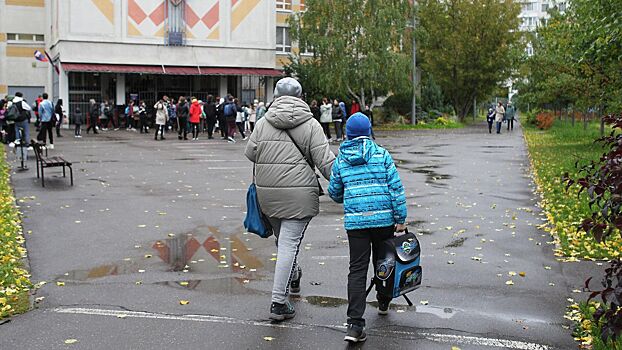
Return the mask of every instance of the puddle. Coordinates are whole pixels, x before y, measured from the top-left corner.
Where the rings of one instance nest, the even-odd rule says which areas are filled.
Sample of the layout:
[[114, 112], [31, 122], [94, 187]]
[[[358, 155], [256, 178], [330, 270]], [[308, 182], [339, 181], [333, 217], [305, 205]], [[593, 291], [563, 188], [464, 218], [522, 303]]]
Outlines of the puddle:
[[505, 146], [499, 145], [501, 146], [480, 146], [483, 148], [514, 148], [514, 146]]
[[[270, 258], [268, 252], [275, 250], [273, 242], [256, 240], [257, 250], [269, 256], [258, 257], [254, 249], [248, 246], [248, 242], [252, 239], [240, 231], [229, 234], [224, 233], [215, 227], [209, 226], [198, 228], [190, 233], [177, 234], [145, 245], [137, 245], [133, 247], [131, 255], [122, 261], [100, 265], [92, 268], [74, 270], [56, 278], [63, 281], [87, 281], [110, 276], [137, 274], [152, 272], [161, 273], [172, 272], [193, 273], [189, 278], [200, 276], [203, 278], [192, 285], [203, 286], [199, 289], [215, 289], [209, 285], [222, 283], [227, 286], [226, 281], [240, 285], [244, 285], [261, 278], [261, 271]], [[181, 286], [177, 281], [181, 277], [177, 274], [173, 282], [160, 282], [164, 284], [174, 284]]]
[[423, 155], [428, 154], [428, 152], [422, 151], [410, 151], [406, 153], [417, 155]]
[[[414, 312], [418, 313], [431, 314], [443, 319], [448, 319], [453, 317], [457, 312], [452, 308], [444, 307], [446, 308], [427, 305], [416, 305], [410, 306], [391, 303], [388, 308], [396, 312]], [[306, 296], [308, 297], [298, 299], [304, 301], [305, 301], [312, 305], [322, 307], [340, 307], [348, 304], [347, 299], [341, 298], [322, 296]], [[378, 307], [377, 301], [371, 301], [366, 303], [374, 308]], [[404, 300], [400, 297], [393, 300], [395, 301]]]
[[422, 225], [427, 221], [419, 220], [413, 220], [405, 223], [407, 226], [412, 227], [417, 227]]
[[427, 148], [438, 148], [443, 147], [450, 146], [450, 144], [433, 144], [429, 145], [425, 145], [424, 147]]
[[425, 183], [432, 184], [441, 185], [445, 185], [438, 182], [441, 180], [445, 180], [452, 179], [453, 176], [446, 174], [442, 174], [435, 171], [432, 169], [436, 169], [440, 166], [434, 165], [429, 166], [424, 166], [413, 169], [410, 169], [411, 172], [425, 175], [426, 177]]
[[465, 237], [461, 237], [456, 239], [455, 239], [444, 247], [447, 248], [455, 248], [460, 247], [464, 245], [464, 242], [468, 239]]

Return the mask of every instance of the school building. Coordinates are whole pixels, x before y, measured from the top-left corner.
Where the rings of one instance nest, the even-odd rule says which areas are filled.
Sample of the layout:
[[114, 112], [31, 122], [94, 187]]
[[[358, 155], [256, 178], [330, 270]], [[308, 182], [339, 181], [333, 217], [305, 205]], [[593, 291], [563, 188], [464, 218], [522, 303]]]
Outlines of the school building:
[[[0, 97], [19, 91], [24, 92], [29, 102], [46, 90], [55, 100], [59, 98], [69, 102], [70, 109], [87, 103], [92, 98], [97, 101], [112, 100], [119, 106], [132, 98], [153, 102], [164, 94], [175, 97], [182, 95], [205, 99], [206, 95], [223, 96], [230, 93], [245, 101], [258, 100], [271, 101], [274, 82], [283, 75], [282, 69], [293, 49], [286, 20], [293, 13], [304, 9], [304, 0], [0, 0]], [[34, 60], [34, 50], [46, 51], [59, 72], [50, 63]]]

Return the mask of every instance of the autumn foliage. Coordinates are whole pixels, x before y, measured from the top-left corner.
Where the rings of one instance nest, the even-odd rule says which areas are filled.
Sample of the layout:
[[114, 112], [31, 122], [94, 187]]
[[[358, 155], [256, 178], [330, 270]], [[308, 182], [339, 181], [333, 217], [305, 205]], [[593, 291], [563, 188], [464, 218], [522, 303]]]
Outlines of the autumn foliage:
[[547, 130], [551, 128], [555, 120], [555, 116], [553, 113], [549, 112], [540, 112], [536, 117], [536, 123], [537, 127], [541, 130]]

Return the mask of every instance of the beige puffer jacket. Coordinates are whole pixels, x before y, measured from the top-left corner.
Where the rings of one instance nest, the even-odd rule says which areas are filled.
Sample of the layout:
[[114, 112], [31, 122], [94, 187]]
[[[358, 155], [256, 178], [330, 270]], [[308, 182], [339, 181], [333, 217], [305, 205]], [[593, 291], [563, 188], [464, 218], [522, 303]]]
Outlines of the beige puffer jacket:
[[302, 99], [284, 95], [275, 100], [263, 118], [258, 121], [246, 147], [245, 156], [256, 164], [256, 179], [257, 193], [262, 212], [270, 217], [282, 219], [299, 219], [317, 216], [319, 212], [319, 193], [315, 171], [307, 163], [284, 130], [288, 129], [297, 144], [306, 154], [307, 159], [311, 160], [325, 178], [329, 179], [333, 162], [335, 157], [331, 150], [318, 121], [314, 119], [309, 107]]
[[166, 124], [168, 120], [168, 112], [167, 107], [165, 103], [161, 101], [159, 101], [153, 106], [156, 110], [156, 118], [155, 123], [158, 125], [166, 125]]

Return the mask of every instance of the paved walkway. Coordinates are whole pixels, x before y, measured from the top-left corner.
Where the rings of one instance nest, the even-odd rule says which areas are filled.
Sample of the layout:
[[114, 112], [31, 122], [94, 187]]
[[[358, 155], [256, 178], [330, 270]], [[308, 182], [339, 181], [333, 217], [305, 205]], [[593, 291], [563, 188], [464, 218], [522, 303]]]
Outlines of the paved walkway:
[[[273, 326], [267, 320], [275, 250], [274, 243], [245, 233], [242, 227], [245, 193], [251, 174], [251, 164], [243, 157], [243, 142], [232, 145], [216, 140], [155, 142], [149, 137], [118, 130], [80, 139], [65, 137], [57, 142], [55, 153], [75, 162], [75, 187], [69, 187], [58, 171], [50, 170], [45, 190], [36, 179], [34, 162], [30, 171], [13, 174], [13, 183], [24, 212], [33, 281], [47, 281], [37, 294], [37, 308], [0, 326], [1, 348], [48, 349], [210, 348], [229, 349], [263, 348], [338, 349], [346, 347], [343, 339], [346, 305], [347, 243], [341, 220], [342, 209], [325, 196], [321, 200], [322, 213], [312, 221], [300, 257], [304, 272], [301, 297], [294, 302], [298, 313], [293, 321]], [[410, 226], [420, 234], [423, 253], [424, 279], [422, 287], [410, 295], [416, 306], [408, 307], [398, 298], [389, 317], [378, 317], [372, 305], [366, 312], [370, 336], [364, 347], [372, 348], [467, 349], [567, 349], [575, 347], [563, 315], [568, 298], [586, 298], [573, 292], [595, 266], [591, 263], [557, 263], [547, 236], [536, 228], [545, 219], [538, 214], [521, 132], [488, 135], [483, 128], [451, 133], [396, 133], [380, 135], [378, 142], [391, 151], [407, 190]], [[72, 346], [64, 343], [66, 339], [78, 339]]]

